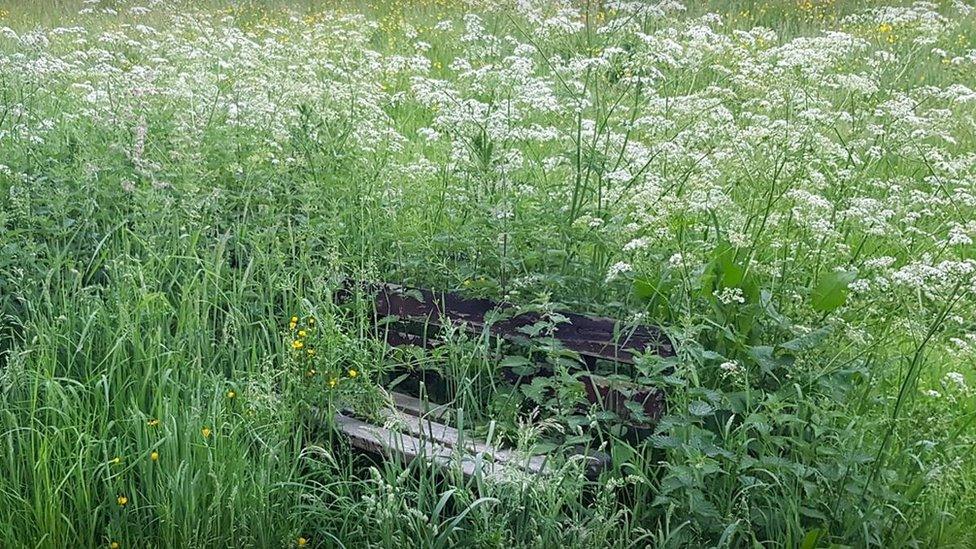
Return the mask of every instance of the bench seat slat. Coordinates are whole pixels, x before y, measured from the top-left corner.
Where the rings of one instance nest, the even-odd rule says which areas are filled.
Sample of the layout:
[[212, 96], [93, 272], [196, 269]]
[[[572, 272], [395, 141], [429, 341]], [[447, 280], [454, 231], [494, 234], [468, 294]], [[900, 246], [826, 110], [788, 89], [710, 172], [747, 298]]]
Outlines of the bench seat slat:
[[477, 461], [473, 458], [448, 447], [434, 444], [406, 434], [400, 433], [342, 414], [336, 414], [335, 419], [340, 431], [346, 435], [353, 446], [367, 452], [386, 456], [395, 455], [402, 456], [408, 463], [420, 458], [434, 464], [445, 467], [459, 466], [465, 476], [474, 476], [479, 466], [486, 472], [492, 473], [498, 466], [487, 460]]
[[[409, 430], [412, 435], [432, 439], [437, 442], [452, 447], [460, 446], [468, 451], [508, 465], [515, 466], [528, 472], [537, 474], [545, 472], [546, 456], [530, 456], [526, 459], [515, 452], [507, 449], [495, 447], [465, 436], [455, 428], [425, 419], [423, 411], [426, 407], [420, 400], [394, 391], [391, 395], [399, 410], [386, 410], [383, 415]], [[433, 405], [435, 410], [445, 410], [447, 405]]]

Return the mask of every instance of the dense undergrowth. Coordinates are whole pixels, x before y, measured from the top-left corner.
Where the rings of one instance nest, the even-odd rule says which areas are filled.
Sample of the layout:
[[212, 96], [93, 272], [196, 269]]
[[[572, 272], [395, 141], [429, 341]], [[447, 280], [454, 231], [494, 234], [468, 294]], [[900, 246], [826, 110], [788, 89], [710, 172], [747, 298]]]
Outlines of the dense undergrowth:
[[[380, 546], [971, 546], [976, 543], [976, 409], [972, 387], [976, 360], [976, 185], [974, 8], [962, 2], [862, 6], [856, 2], [614, 3], [439, 3], [127, 2], [0, 4], [0, 546]], [[371, 337], [364, 307], [335, 304], [334, 293], [347, 279], [394, 281], [508, 300], [543, 312], [568, 309], [663, 325], [677, 346], [677, 358], [645, 357], [621, 377], [668, 390], [669, 411], [647, 438], [621, 430], [614, 418], [564, 404], [579, 397], [578, 371], [559, 348], [538, 349], [558, 375], [514, 389], [499, 380], [497, 350], [484, 339], [457, 334], [435, 353], [393, 354]], [[570, 459], [552, 479], [471, 478], [357, 456], [330, 430], [328, 409], [351, 404], [369, 408], [407, 363], [439, 374], [478, 432], [530, 452], [575, 443], [610, 453], [613, 465], [595, 480]]]

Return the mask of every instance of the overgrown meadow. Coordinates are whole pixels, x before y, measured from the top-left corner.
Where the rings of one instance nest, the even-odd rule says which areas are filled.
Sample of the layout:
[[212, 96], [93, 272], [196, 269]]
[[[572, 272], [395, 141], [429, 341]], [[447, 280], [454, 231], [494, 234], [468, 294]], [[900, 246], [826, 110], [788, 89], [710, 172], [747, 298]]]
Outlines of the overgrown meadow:
[[[293, 2], [275, 1], [0, 0], [0, 547], [830, 547], [973, 547], [976, 543], [976, 89], [976, 9], [971, 2], [713, 1]], [[572, 357], [549, 348], [557, 376], [515, 387], [499, 378], [499, 349], [487, 339], [449, 333], [450, 344], [436, 351], [392, 350], [373, 337], [365, 300], [338, 303], [335, 292], [348, 280], [388, 281], [510, 301], [535, 311], [569, 310], [664, 326], [679, 353], [668, 360], [648, 354], [620, 378], [667, 391], [668, 410], [649, 435], [638, 437], [612, 414], [565, 405], [581, 393]], [[597, 478], [587, 478], [579, 461], [568, 459], [550, 477], [477, 477], [358, 454], [331, 428], [331, 410], [376, 407], [406, 366], [439, 374], [474, 432], [530, 454], [581, 445], [609, 453], [612, 464]]]

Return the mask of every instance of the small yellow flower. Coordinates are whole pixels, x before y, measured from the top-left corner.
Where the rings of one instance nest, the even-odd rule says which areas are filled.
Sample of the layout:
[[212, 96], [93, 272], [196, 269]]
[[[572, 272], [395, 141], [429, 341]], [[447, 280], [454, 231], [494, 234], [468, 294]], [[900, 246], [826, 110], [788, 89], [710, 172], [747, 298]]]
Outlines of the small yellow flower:
[[117, 465], [121, 463], [121, 457], [117, 456], [110, 460], [110, 463]]
[[306, 376], [308, 377], [312, 377], [317, 373], [315, 369], [310, 369], [306, 372]]
[[315, 354], [315, 350], [313, 349], [307, 349], [307, 351], [306, 351], [309, 356], [314, 356]]
[[358, 376], [358, 371], [354, 369], [349, 369], [348, 372], [348, 374], [350, 378], [354, 378]]
[[123, 495], [119, 495], [117, 499], [117, 501], [118, 505], [124, 507], [128, 502], [129, 501], [127, 497]]
[[205, 438], [209, 438], [212, 432], [210, 428], [208, 427], [203, 427], [201, 431], [203, 437]]
[[298, 337], [303, 338], [307, 336], [307, 332], [304, 330], [300, 330], [298, 333]]
[[298, 547], [303, 547], [307, 545], [308, 541], [305, 537], [299, 537], [296, 542]]
[[313, 317], [309, 317], [308, 322], [309, 325], [311, 326], [315, 324], [315, 320]]
[[297, 323], [298, 321], [298, 317], [296, 316], [292, 316], [290, 320], [291, 323]]
[[335, 378], [331, 378], [329, 381], [329, 387], [331, 388], [335, 388], [338, 383], [338, 380]]
[[110, 549], [120, 549], [120, 544], [117, 542], [114, 541], [109, 544]]
[[299, 340], [294, 340], [292, 344], [293, 349], [294, 349], [298, 350], [303, 348], [304, 346], [303, 342]]
[[236, 398], [237, 395], [235, 391], [233, 390], [229, 390], [226, 395], [228, 399], [232, 399]]
[[152, 453], [151, 451], [150, 457], [151, 461], [155, 462], [158, 461], [159, 457], [159, 455], [158, 451], [153, 451]]
[[154, 418], [147, 421], [147, 425], [150, 427], [154, 427], [158, 426], [160, 422], [159, 420]]

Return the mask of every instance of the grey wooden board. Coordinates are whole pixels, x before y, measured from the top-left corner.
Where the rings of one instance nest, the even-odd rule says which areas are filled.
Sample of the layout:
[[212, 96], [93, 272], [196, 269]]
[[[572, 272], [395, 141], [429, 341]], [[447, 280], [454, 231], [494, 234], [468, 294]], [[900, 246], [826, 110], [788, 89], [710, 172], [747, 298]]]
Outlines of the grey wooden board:
[[[465, 450], [492, 460], [518, 467], [528, 472], [538, 474], [544, 472], [546, 467], [546, 456], [521, 456], [516, 452], [502, 448], [498, 448], [472, 438], [468, 437], [455, 428], [428, 420], [421, 410], [431, 407], [413, 397], [395, 392], [391, 394], [398, 410], [385, 410], [384, 416], [407, 429], [412, 435], [451, 447], [462, 446]], [[433, 405], [442, 409], [445, 405]]]
[[412, 415], [417, 416], [429, 417], [435, 419], [441, 419], [448, 415], [451, 409], [448, 405], [442, 405], [430, 403], [425, 403], [417, 398], [394, 391], [390, 393], [394, 406], [400, 410]]
[[[396, 407], [382, 412], [390, 427], [376, 425], [339, 412], [334, 417], [340, 431], [348, 437], [353, 446], [367, 452], [383, 455], [397, 455], [409, 462], [419, 458], [445, 468], [459, 467], [464, 475], [470, 477], [478, 471], [487, 474], [498, 474], [515, 469], [535, 475], [545, 474], [548, 469], [546, 456], [525, 456], [507, 449], [494, 447], [481, 441], [465, 437], [458, 429], [426, 419], [425, 410], [435, 410], [441, 416], [454, 411], [445, 405], [430, 405], [410, 396], [394, 392], [390, 394]], [[608, 460], [601, 452], [590, 452], [585, 458], [589, 469], [595, 473], [604, 467]]]
[[479, 469], [488, 473], [496, 472], [497, 466], [489, 461], [475, 459], [446, 446], [429, 443], [412, 436], [397, 432], [338, 413], [334, 418], [341, 432], [348, 436], [353, 446], [365, 451], [382, 455], [399, 455], [409, 462], [419, 458], [447, 468], [459, 467], [465, 476], [473, 476]]

